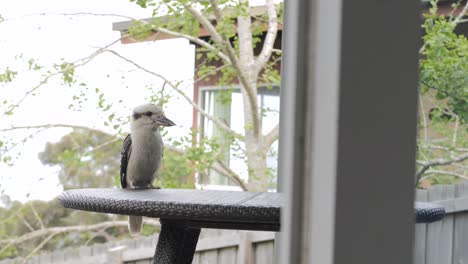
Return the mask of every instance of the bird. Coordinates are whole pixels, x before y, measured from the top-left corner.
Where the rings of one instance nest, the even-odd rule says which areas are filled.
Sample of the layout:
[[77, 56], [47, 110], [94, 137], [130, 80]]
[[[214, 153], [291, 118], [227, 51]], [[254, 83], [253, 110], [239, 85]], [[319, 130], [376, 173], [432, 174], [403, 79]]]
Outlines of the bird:
[[[163, 141], [159, 131], [161, 126], [175, 126], [174, 122], [165, 117], [164, 112], [157, 106], [153, 104], [144, 104], [133, 108], [130, 120], [130, 134], [124, 139], [121, 154], [120, 175], [121, 187], [128, 189], [145, 189], [154, 188], [152, 183], [160, 166], [163, 155]], [[142, 224], [142, 216], [129, 216], [129, 222], [128, 227], [131, 234], [134, 235], [140, 233]]]

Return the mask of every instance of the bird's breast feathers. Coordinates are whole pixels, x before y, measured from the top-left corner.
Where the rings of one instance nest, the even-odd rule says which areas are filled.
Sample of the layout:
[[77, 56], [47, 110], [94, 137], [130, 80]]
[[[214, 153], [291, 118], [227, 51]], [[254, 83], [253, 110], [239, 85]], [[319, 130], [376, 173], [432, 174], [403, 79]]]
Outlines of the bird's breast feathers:
[[131, 134], [132, 140], [132, 153], [129, 160], [128, 164], [127, 175], [127, 181], [136, 182], [146, 182], [151, 183], [154, 178], [157, 171], [159, 169], [162, 157], [163, 147], [162, 140], [160, 135], [155, 133], [150, 133], [153, 135], [135, 134], [137, 135]]

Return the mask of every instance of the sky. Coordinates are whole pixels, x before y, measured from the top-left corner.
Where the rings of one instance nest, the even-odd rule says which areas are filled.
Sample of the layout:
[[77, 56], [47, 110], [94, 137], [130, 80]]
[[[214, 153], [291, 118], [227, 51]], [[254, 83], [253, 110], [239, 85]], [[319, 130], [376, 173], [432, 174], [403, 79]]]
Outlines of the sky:
[[[6, 98], [21, 98], [27, 90], [38, 84], [41, 80], [37, 73], [30, 73], [24, 68], [30, 58], [38, 60], [39, 64], [51, 66], [61, 60], [72, 61], [89, 56], [100, 47], [106, 46], [119, 38], [121, 33], [112, 31], [112, 23], [128, 19], [113, 16], [69, 15], [79, 13], [116, 14], [139, 18], [151, 17], [151, 10], [143, 9], [127, 0], [74, 1], [52, 0], [25, 0], [21, 1], [9, 0], [1, 0], [0, 5], [0, 15], [6, 20], [0, 24], [0, 72], [4, 71], [7, 66], [19, 72], [17, 79], [13, 84], [0, 88], [7, 92]], [[13, 167], [0, 163], [0, 191], [10, 196], [12, 200], [26, 201], [30, 199], [50, 200], [58, 195], [62, 190], [57, 177], [58, 167], [43, 166], [38, 158], [38, 153], [43, 150], [46, 142], [58, 142], [62, 136], [72, 130], [57, 127], [38, 134], [23, 144], [19, 144], [13, 151], [15, 157]], [[55, 77], [39, 90], [40, 95], [28, 97], [12, 117], [0, 116], [0, 129], [13, 126], [36, 125], [51, 123], [63, 123], [89, 126], [106, 131], [110, 130], [102, 124], [104, 117], [97, 108], [97, 102], [90, 99], [79, 108], [72, 110], [67, 109], [72, 97], [80, 91], [66, 86]], [[108, 100], [114, 102], [123, 101], [114, 104], [113, 109], [119, 116], [127, 117], [132, 107], [146, 102], [149, 95], [147, 86], [161, 87], [163, 82], [156, 77], [137, 71], [134, 67], [110, 54], [101, 54], [90, 63], [76, 71], [77, 78], [86, 83], [88, 88], [93, 90], [97, 88], [109, 95]], [[190, 81], [193, 75], [194, 49], [187, 41], [180, 39], [125, 45], [118, 43], [112, 46], [114, 50], [155, 72], [160, 73], [171, 80], [185, 81], [182, 85], [190, 96], [192, 87]], [[171, 129], [172, 135], [182, 135], [188, 133], [191, 123], [191, 106], [175, 95], [165, 111], [167, 116], [176, 123], [177, 127]], [[6, 136], [19, 140], [29, 135], [28, 131], [17, 131]], [[6, 99], [0, 94], [0, 102]]]

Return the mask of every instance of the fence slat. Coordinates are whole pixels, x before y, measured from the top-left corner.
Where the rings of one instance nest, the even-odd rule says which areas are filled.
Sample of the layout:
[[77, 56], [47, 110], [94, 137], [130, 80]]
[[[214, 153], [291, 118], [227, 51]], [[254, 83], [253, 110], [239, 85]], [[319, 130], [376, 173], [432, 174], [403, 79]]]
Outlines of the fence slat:
[[[427, 224], [422, 223], [420, 224], [416, 224], [415, 229], [415, 236], [414, 257], [414, 264], [425, 264], [426, 258], [426, 236]], [[417, 190], [416, 193], [416, 201], [423, 202], [427, 201], [427, 190]]]
[[67, 261], [71, 261], [79, 258], [79, 251], [75, 249], [70, 248], [66, 248], [64, 251], [64, 262], [67, 263]]
[[145, 259], [143, 260], [139, 260], [134, 263], [136, 264], [151, 264], [151, 261], [149, 259]]
[[220, 237], [215, 237], [205, 238], [201, 240], [198, 242], [196, 247], [196, 251], [203, 251], [217, 249], [225, 247], [230, 247], [237, 246], [239, 243], [240, 237], [239, 239], [239, 234], [234, 235], [222, 236], [223, 239], [220, 239]]
[[153, 258], [155, 252], [155, 248], [151, 247], [142, 247], [140, 248], [124, 250], [122, 253], [122, 257], [123, 261], [135, 261], [141, 259], [148, 259]]
[[[433, 264], [452, 263], [453, 234], [453, 215], [448, 215], [440, 221], [432, 223], [427, 226], [426, 249], [426, 264]], [[448, 200], [449, 199], [454, 198], [455, 190], [454, 185], [437, 185], [428, 191], [428, 201]]]
[[102, 255], [107, 253], [107, 248], [105, 244], [96, 244], [91, 247], [92, 249], [92, 256], [97, 256]]
[[39, 263], [44, 264], [51, 263], [52, 259], [51, 258], [51, 254], [48, 254], [44, 253], [39, 255]]
[[194, 257], [192, 263], [193, 264], [201, 264], [200, 261], [200, 253], [198, 252], [197, 251], [194, 255]]
[[40, 264], [40, 261], [39, 256], [35, 255], [37, 256], [33, 256], [30, 261], [31, 264]]
[[253, 232], [245, 231], [241, 231], [240, 234], [240, 240], [238, 249], [237, 260], [238, 264], [253, 264], [254, 262], [253, 250], [253, 246], [252, 242]]
[[[468, 213], [464, 213], [458, 214], [454, 216], [454, 235], [453, 258], [453, 264], [468, 263]], [[460, 184], [455, 187], [455, 195], [457, 198], [462, 197], [468, 197], [468, 180], [467, 182]]]
[[254, 244], [255, 256], [255, 264], [268, 264], [273, 263], [273, 255], [274, 243], [271, 241], [267, 242], [258, 243]]
[[236, 264], [237, 260], [236, 258], [237, 252], [237, 248], [235, 247], [231, 247], [229, 248], [223, 248], [218, 251], [218, 263], [227, 264]]
[[209, 251], [205, 251], [200, 254], [200, 263], [203, 264], [215, 264], [219, 263], [217, 261], [218, 254], [217, 250], [213, 250]]
[[78, 253], [80, 258], [84, 258], [88, 257], [92, 255], [92, 252], [91, 247], [87, 246], [82, 246], [78, 248]]

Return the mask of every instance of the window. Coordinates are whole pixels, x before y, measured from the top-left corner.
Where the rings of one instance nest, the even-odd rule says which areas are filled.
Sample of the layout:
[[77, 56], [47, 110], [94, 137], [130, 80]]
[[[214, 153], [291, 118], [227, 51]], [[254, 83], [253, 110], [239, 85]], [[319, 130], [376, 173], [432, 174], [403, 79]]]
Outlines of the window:
[[[223, 121], [235, 131], [244, 135], [244, 117], [243, 110], [242, 95], [239, 88], [202, 87], [200, 94], [200, 103], [203, 109], [210, 114]], [[232, 141], [223, 130], [219, 128], [211, 121], [205, 117], [199, 115], [200, 133], [200, 137], [215, 138], [219, 141], [224, 158], [223, 162], [241, 176], [241, 178], [247, 181], [248, 177], [246, 162], [243, 153], [245, 147], [242, 141], [236, 140]], [[258, 101], [261, 126], [264, 134], [269, 132], [279, 121], [279, 86], [263, 86], [258, 89]], [[238, 186], [226, 177], [215, 171], [211, 170], [208, 175], [199, 175], [198, 183], [204, 185], [231, 186]], [[274, 143], [270, 149], [267, 156], [267, 166], [273, 170], [272, 185], [276, 184], [277, 152], [277, 143]]]

